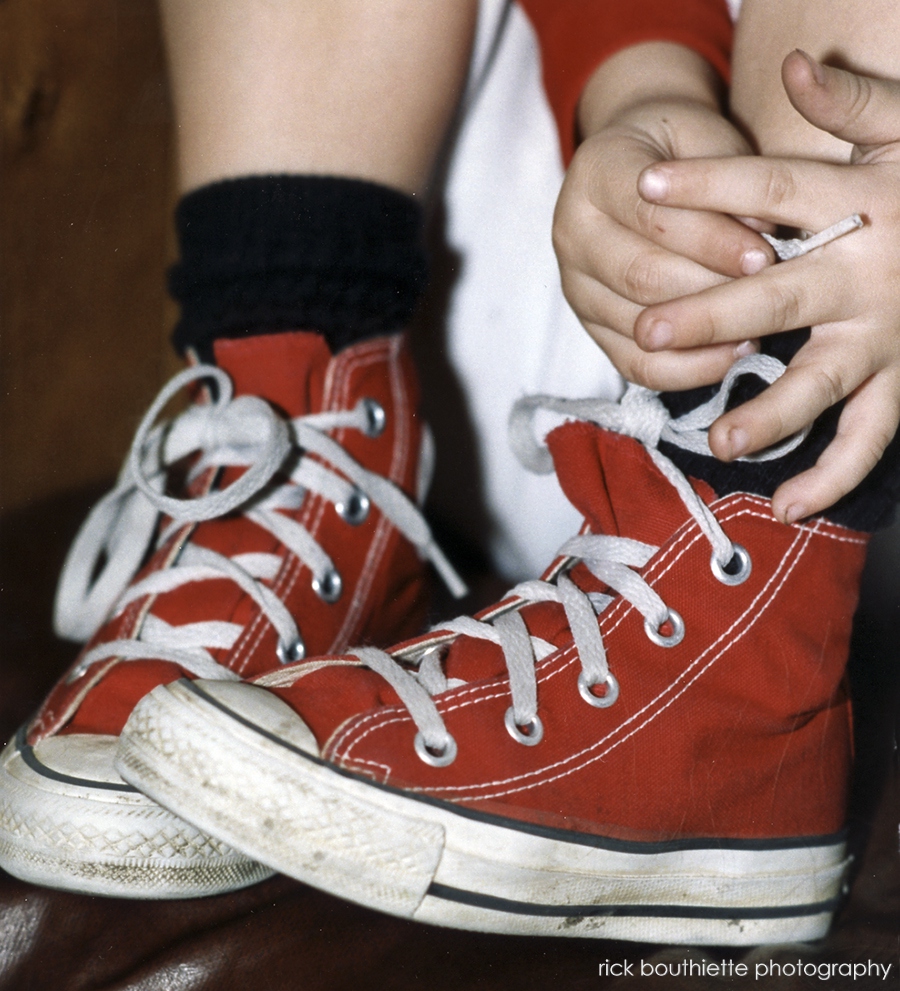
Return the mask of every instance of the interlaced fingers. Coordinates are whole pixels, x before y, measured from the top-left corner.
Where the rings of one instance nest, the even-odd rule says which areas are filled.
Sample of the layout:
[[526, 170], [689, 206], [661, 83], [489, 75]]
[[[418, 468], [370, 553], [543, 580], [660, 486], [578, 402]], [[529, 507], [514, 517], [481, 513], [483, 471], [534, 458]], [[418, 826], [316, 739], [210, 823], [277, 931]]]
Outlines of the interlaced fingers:
[[[131, 584], [162, 514], [171, 520], [156, 542], [162, 547], [179, 528], [240, 510], [245, 517], [274, 537], [311, 570], [313, 588], [325, 601], [334, 601], [341, 595], [341, 578], [326, 551], [303, 525], [284, 513], [298, 510], [309, 491], [329, 501], [351, 526], [363, 523], [372, 504], [433, 563], [455, 596], [465, 594], [465, 587], [435, 543], [418, 507], [394, 484], [360, 465], [326, 432], [337, 429], [355, 429], [374, 436], [383, 426], [383, 411], [372, 400], [362, 399], [352, 410], [323, 412], [285, 421], [263, 399], [247, 396], [234, 398], [230, 377], [218, 367], [202, 365], [179, 373], [165, 386], [141, 422], [116, 486], [91, 512], [70, 550], [57, 591], [54, 619], [58, 633], [71, 639], [88, 641], [104, 622], [141, 598], [162, 594], [194, 582], [228, 579], [254, 600], [277, 633], [281, 661], [301, 660], [305, 651], [295, 619], [267, 583], [274, 581], [283, 561], [274, 553], [241, 553], [228, 557], [187, 540], [172, 565]], [[232, 648], [244, 628], [239, 623], [204, 621], [174, 626], [148, 612], [136, 636], [97, 645], [85, 653], [68, 677], [74, 681], [96, 662], [112, 657], [123, 660], [158, 659], [173, 661], [199, 677], [233, 679], [239, 677], [215, 661], [210, 650]], [[245, 469], [229, 487], [185, 500], [166, 495], [164, 489], [171, 467], [189, 454], [197, 455], [188, 483], [209, 470], [237, 467]], [[191, 407], [171, 423], [153, 426], [161, 410], [182, 387], [201, 378], [215, 382], [215, 400]], [[276, 472], [288, 477], [274, 483]], [[306, 456], [312, 452], [328, 464]]]
[[[581, 665], [578, 684], [582, 698], [598, 708], [614, 705], [620, 690], [608, 662], [597, 617], [613, 600], [613, 596], [582, 591], [567, 572], [580, 561], [592, 575], [632, 605], [643, 617], [647, 636], [662, 647], [674, 646], [684, 637], [684, 621], [639, 574], [659, 548], [629, 538], [586, 534], [569, 539], [558, 552], [567, 561], [551, 581], [524, 581], [509, 592], [510, 606], [485, 622], [466, 617], [440, 624], [439, 631], [490, 641], [501, 648], [508, 673], [511, 704], [506, 714], [506, 726], [513, 738], [526, 745], [538, 744], [544, 732], [538, 712], [536, 664], [555, 649], [551, 644], [529, 634], [519, 610], [535, 602], [555, 601], [563, 607]], [[548, 449], [535, 440], [533, 423], [536, 412], [544, 410], [582, 419], [638, 440], [673, 487], [712, 548], [711, 567], [722, 582], [738, 585], [750, 574], [750, 561], [746, 551], [733, 542], [675, 464], [658, 450], [660, 440], [709, 456], [707, 428], [724, 412], [730, 391], [739, 375], [752, 373], [771, 383], [783, 374], [784, 366], [774, 359], [757, 355], [736, 362], [711, 402], [673, 420], [656, 393], [632, 384], [618, 404], [602, 400], [567, 400], [543, 396], [527, 397], [517, 402], [510, 419], [510, 438], [513, 449], [525, 467], [542, 474], [554, 470]], [[462, 682], [451, 682], [439, 668], [439, 650], [428, 646], [415, 667], [401, 665], [387, 653], [369, 648], [355, 653], [363, 663], [383, 676], [394, 687], [418, 729], [414, 747], [421, 759], [435, 766], [446, 766], [455, 758], [457, 747], [436, 706], [435, 697]], [[760, 461], [780, 457], [800, 444], [806, 435], [802, 433], [753, 458]]]

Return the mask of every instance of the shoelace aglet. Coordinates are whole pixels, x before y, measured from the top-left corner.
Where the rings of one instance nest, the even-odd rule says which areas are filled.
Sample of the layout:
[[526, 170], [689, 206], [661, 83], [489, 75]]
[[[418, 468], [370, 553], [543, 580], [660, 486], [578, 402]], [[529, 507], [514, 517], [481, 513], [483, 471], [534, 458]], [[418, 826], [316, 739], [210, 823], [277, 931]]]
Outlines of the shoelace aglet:
[[783, 261], [795, 258], [808, 253], [832, 241], [864, 226], [864, 222], [857, 212], [822, 231], [805, 239], [798, 238], [786, 239], [779, 239], [764, 233], [761, 236], [772, 246], [779, 259]]
[[424, 549], [424, 554], [431, 562], [453, 597], [457, 599], [462, 599], [468, 594], [469, 588], [435, 542], [430, 541]]

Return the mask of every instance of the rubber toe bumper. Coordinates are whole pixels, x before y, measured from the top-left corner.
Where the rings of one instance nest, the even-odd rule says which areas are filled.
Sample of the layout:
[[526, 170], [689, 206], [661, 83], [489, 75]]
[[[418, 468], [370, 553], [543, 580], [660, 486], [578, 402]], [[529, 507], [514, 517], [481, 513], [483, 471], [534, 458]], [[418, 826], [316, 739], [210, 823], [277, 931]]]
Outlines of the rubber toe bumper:
[[261, 688], [247, 685], [183, 680], [154, 690], [138, 704], [122, 734], [117, 765], [121, 775], [204, 830], [283, 873], [365, 906], [402, 917], [476, 931], [609, 938], [685, 944], [742, 945], [820, 938], [826, 931], [841, 894], [847, 863], [842, 836], [760, 841], [685, 839], [664, 843], [639, 843], [541, 827], [402, 791], [344, 771], [320, 759], [311, 731], [284, 702]]
[[272, 871], [168, 812], [121, 779], [112, 766], [118, 740], [108, 736], [78, 735], [51, 737], [29, 747], [23, 728], [7, 746], [0, 760], [0, 866], [12, 875], [36, 884], [90, 894], [134, 898], [184, 898], [204, 896], [244, 887], [270, 876]]

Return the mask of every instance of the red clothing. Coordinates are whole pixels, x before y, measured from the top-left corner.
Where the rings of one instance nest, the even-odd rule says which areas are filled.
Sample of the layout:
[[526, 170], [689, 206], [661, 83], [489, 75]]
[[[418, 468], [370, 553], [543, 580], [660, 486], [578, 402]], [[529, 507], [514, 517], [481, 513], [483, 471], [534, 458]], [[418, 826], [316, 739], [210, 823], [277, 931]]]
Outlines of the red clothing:
[[627, 47], [644, 41], [669, 41], [684, 45], [702, 55], [727, 81], [732, 37], [732, 23], [724, 0], [554, 0], [518, 0], [538, 34], [542, 58], [545, 90], [557, 123], [564, 161], [568, 165], [575, 148], [575, 113], [582, 91], [594, 71], [606, 58]]

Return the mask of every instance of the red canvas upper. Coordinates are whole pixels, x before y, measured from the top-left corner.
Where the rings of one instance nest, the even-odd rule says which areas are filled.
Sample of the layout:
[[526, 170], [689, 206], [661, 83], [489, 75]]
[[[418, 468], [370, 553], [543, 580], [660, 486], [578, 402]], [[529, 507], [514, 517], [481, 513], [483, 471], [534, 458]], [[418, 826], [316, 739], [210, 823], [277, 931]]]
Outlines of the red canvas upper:
[[[281, 568], [270, 586], [296, 619], [309, 654], [339, 650], [354, 642], [385, 642], [415, 630], [422, 619], [424, 570], [415, 550], [382, 515], [374, 504], [364, 524], [350, 526], [326, 499], [308, 492], [300, 508], [289, 514], [306, 527], [332, 559], [344, 582], [339, 602], [327, 604], [310, 587], [311, 572], [270, 533], [239, 514], [183, 526], [155, 551], [139, 577], [169, 566], [186, 540], [226, 555], [253, 552], [280, 554]], [[288, 419], [319, 411], [352, 409], [363, 396], [378, 401], [387, 414], [385, 430], [375, 438], [353, 428], [332, 431], [344, 450], [365, 467], [380, 473], [415, 499], [422, 427], [417, 417], [418, 391], [415, 373], [403, 337], [396, 335], [371, 339], [332, 355], [320, 334], [296, 332], [216, 342], [216, 364], [230, 375], [237, 395], [260, 395]], [[147, 611], [173, 625], [223, 619], [245, 627], [232, 649], [213, 652], [216, 660], [242, 676], [255, 676], [278, 664], [276, 633], [256, 602], [228, 579], [195, 582], [135, 602], [101, 628], [87, 647], [135, 635]], [[136, 702], [154, 687], [184, 675], [179, 665], [164, 661], [120, 661], [112, 659], [96, 663], [74, 683], [59, 682], [30, 726], [30, 743], [53, 732], [118, 734]], [[228, 485], [242, 470], [227, 468], [220, 484]]]
[[[660, 548], [640, 573], [668, 605], [681, 613], [687, 633], [676, 647], [662, 647], [647, 638], [642, 615], [623, 597], [616, 598], [598, 617], [610, 668], [621, 688], [618, 700], [608, 708], [592, 708], [577, 693], [580, 662], [562, 607], [554, 603], [529, 604], [521, 611], [530, 632], [557, 647], [537, 665], [538, 712], [545, 728], [542, 741], [531, 748], [512, 740], [503, 722], [512, 697], [500, 647], [462, 635], [449, 648], [444, 665], [447, 676], [468, 682], [435, 697], [437, 707], [459, 751], [449, 767], [431, 767], [418, 758], [412, 745], [417, 725], [382, 677], [348, 659], [296, 665], [262, 681], [297, 710], [316, 735], [325, 758], [350, 771], [409, 791], [526, 822], [633, 840], [664, 840], [688, 837], [765, 838], [829, 834], [843, 826], [850, 755], [850, 710], [842, 679], [867, 537], [818, 519], [789, 527], [774, 520], [768, 499], [740, 493], [718, 498], [705, 486], [697, 486], [731, 540], [748, 549], [753, 571], [742, 585], [725, 586], [712, 574], [710, 544], [676, 493], [638, 443], [582, 422], [559, 427], [548, 439], [562, 487], [585, 516], [589, 531], [633, 538]], [[394, 650], [408, 655], [408, 644]]]

